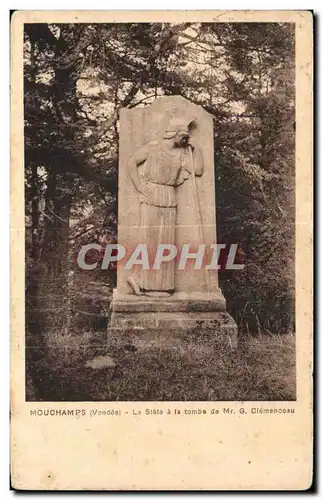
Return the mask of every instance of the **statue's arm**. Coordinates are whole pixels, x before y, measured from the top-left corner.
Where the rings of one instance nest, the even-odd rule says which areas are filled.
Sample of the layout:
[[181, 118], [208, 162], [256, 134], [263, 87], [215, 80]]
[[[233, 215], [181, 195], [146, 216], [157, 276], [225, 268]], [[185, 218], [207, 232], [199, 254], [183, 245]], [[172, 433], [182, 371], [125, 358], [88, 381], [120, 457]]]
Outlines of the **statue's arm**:
[[193, 158], [195, 170], [195, 175], [200, 176], [203, 174], [204, 168], [204, 163], [202, 151], [200, 147], [199, 146], [195, 146], [195, 147], [193, 150]]
[[138, 166], [145, 162], [147, 160], [149, 152], [149, 146], [145, 145], [138, 150], [137, 150], [135, 154], [133, 155], [128, 163], [128, 172], [131, 179], [136, 189], [143, 194], [148, 195], [149, 191], [147, 187], [143, 184], [138, 174]]
[[[196, 176], [200, 176], [203, 174], [204, 168], [204, 163], [202, 151], [200, 147], [190, 138], [188, 147], [191, 148], [193, 160], [194, 162], [194, 171]], [[186, 168], [191, 174], [192, 170], [190, 162], [189, 162], [187, 167]]]

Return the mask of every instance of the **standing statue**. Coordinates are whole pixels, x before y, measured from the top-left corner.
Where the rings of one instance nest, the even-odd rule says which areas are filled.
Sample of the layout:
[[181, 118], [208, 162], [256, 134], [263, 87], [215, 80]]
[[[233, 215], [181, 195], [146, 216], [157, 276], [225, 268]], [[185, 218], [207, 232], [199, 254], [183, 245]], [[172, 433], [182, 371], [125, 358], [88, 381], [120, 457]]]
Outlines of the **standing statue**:
[[[155, 251], [159, 244], [175, 244], [176, 212], [177, 203], [175, 187], [183, 183], [191, 174], [195, 177], [203, 174], [203, 158], [201, 150], [195, 143], [191, 135], [195, 121], [188, 122], [182, 119], [172, 119], [169, 123], [162, 140], [150, 142], [139, 149], [132, 157], [128, 165], [128, 171], [131, 179], [139, 195], [141, 211], [140, 216], [141, 243], [146, 243], [150, 252]], [[175, 260], [167, 262], [162, 262], [159, 269], [141, 269], [139, 277], [132, 275], [126, 279], [136, 295], [168, 296], [175, 291]], [[138, 173], [138, 168], [142, 165], [142, 172]]]
[[[226, 303], [219, 287], [217, 270], [203, 265], [210, 260], [206, 250], [216, 247], [216, 221], [213, 116], [197, 105], [180, 96], [159, 97], [149, 107], [123, 108], [120, 112], [118, 227], [118, 243], [130, 258], [118, 261], [117, 282], [110, 305], [109, 343], [122, 342], [133, 344], [139, 351], [151, 346], [165, 348], [174, 345], [188, 346], [187, 337], [191, 332], [190, 340], [197, 339], [200, 331], [202, 346], [220, 342], [235, 347], [237, 342], [237, 326], [226, 310]], [[197, 265], [197, 255], [201, 254], [204, 247], [202, 266]]]

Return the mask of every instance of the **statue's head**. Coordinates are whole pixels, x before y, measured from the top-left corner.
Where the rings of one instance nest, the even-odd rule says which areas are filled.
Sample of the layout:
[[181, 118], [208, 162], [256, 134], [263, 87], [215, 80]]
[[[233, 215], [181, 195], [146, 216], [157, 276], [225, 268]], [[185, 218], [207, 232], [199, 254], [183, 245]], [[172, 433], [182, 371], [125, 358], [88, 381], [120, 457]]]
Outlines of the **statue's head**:
[[173, 118], [175, 119], [170, 120], [164, 135], [164, 139], [173, 139], [175, 146], [179, 147], [183, 147], [187, 146], [190, 134], [190, 124], [192, 123], [187, 120], [178, 118]]

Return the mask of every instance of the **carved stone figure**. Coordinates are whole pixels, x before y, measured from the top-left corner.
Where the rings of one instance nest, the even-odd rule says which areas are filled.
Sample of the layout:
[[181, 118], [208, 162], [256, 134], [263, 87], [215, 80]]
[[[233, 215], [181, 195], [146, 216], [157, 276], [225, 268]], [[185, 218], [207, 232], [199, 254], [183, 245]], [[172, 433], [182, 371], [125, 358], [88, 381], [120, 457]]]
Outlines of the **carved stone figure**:
[[[201, 150], [192, 138], [191, 132], [194, 122], [187, 123], [184, 119], [173, 119], [169, 123], [162, 140], [150, 142], [139, 149], [132, 157], [128, 165], [129, 174], [138, 193], [140, 202], [140, 229], [141, 241], [146, 243], [151, 253], [161, 244], [175, 244], [176, 209], [177, 205], [176, 192], [176, 187], [182, 184], [192, 174], [198, 176], [203, 175], [203, 158]], [[175, 289], [175, 260], [161, 263], [160, 269], [142, 269], [139, 284], [133, 275], [128, 277], [128, 282], [137, 295], [144, 293], [156, 296], [164, 296], [173, 293]], [[143, 170], [140, 176], [137, 168], [143, 164]]]
[[[138, 349], [158, 345], [164, 348], [168, 345], [185, 345], [188, 334], [199, 335], [213, 348], [214, 342], [236, 346], [238, 328], [226, 310], [226, 301], [219, 288], [217, 268], [195, 267], [200, 246], [205, 247], [205, 262], [210, 262], [210, 248], [216, 244], [216, 216], [215, 193], [213, 117], [202, 108], [179, 96], [157, 98], [150, 106], [120, 110], [118, 208], [118, 245], [126, 249], [123, 259], [118, 261], [117, 280], [110, 306], [109, 343], [117, 341], [134, 344]], [[175, 259], [162, 258], [160, 267], [156, 266], [154, 257], [162, 245], [172, 247], [176, 253]], [[139, 247], [146, 247], [148, 266], [144, 265], [144, 258], [135, 255]], [[186, 247], [189, 248], [184, 267], [179, 266]]]

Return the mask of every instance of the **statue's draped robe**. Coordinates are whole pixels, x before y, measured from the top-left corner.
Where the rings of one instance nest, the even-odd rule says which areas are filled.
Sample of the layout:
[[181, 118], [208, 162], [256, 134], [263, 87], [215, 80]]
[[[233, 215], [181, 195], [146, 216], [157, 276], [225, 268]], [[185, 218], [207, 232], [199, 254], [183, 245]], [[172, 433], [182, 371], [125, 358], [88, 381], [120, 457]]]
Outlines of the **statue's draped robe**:
[[177, 203], [176, 199], [175, 186], [181, 184], [189, 177], [188, 168], [188, 153], [182, 148], [174, 148], [170, 150], [163, 148], [161, 143], [150, 143], [148, 157], [143, 167], [142, 180], [151, 191], [148, 197], [140, 196], [141, 212], [141, 242], [147, 245], [149, 258], [150, 270], [145, 270], [141, 268], [140, 285], [143, 290], [166, 291], [173, 291], [175, 287], [175, 259], [169, 262], [162, 262], [159, 269], [152, 269], [157, 249], [159, 244], [175, 244], [176, 210]]

